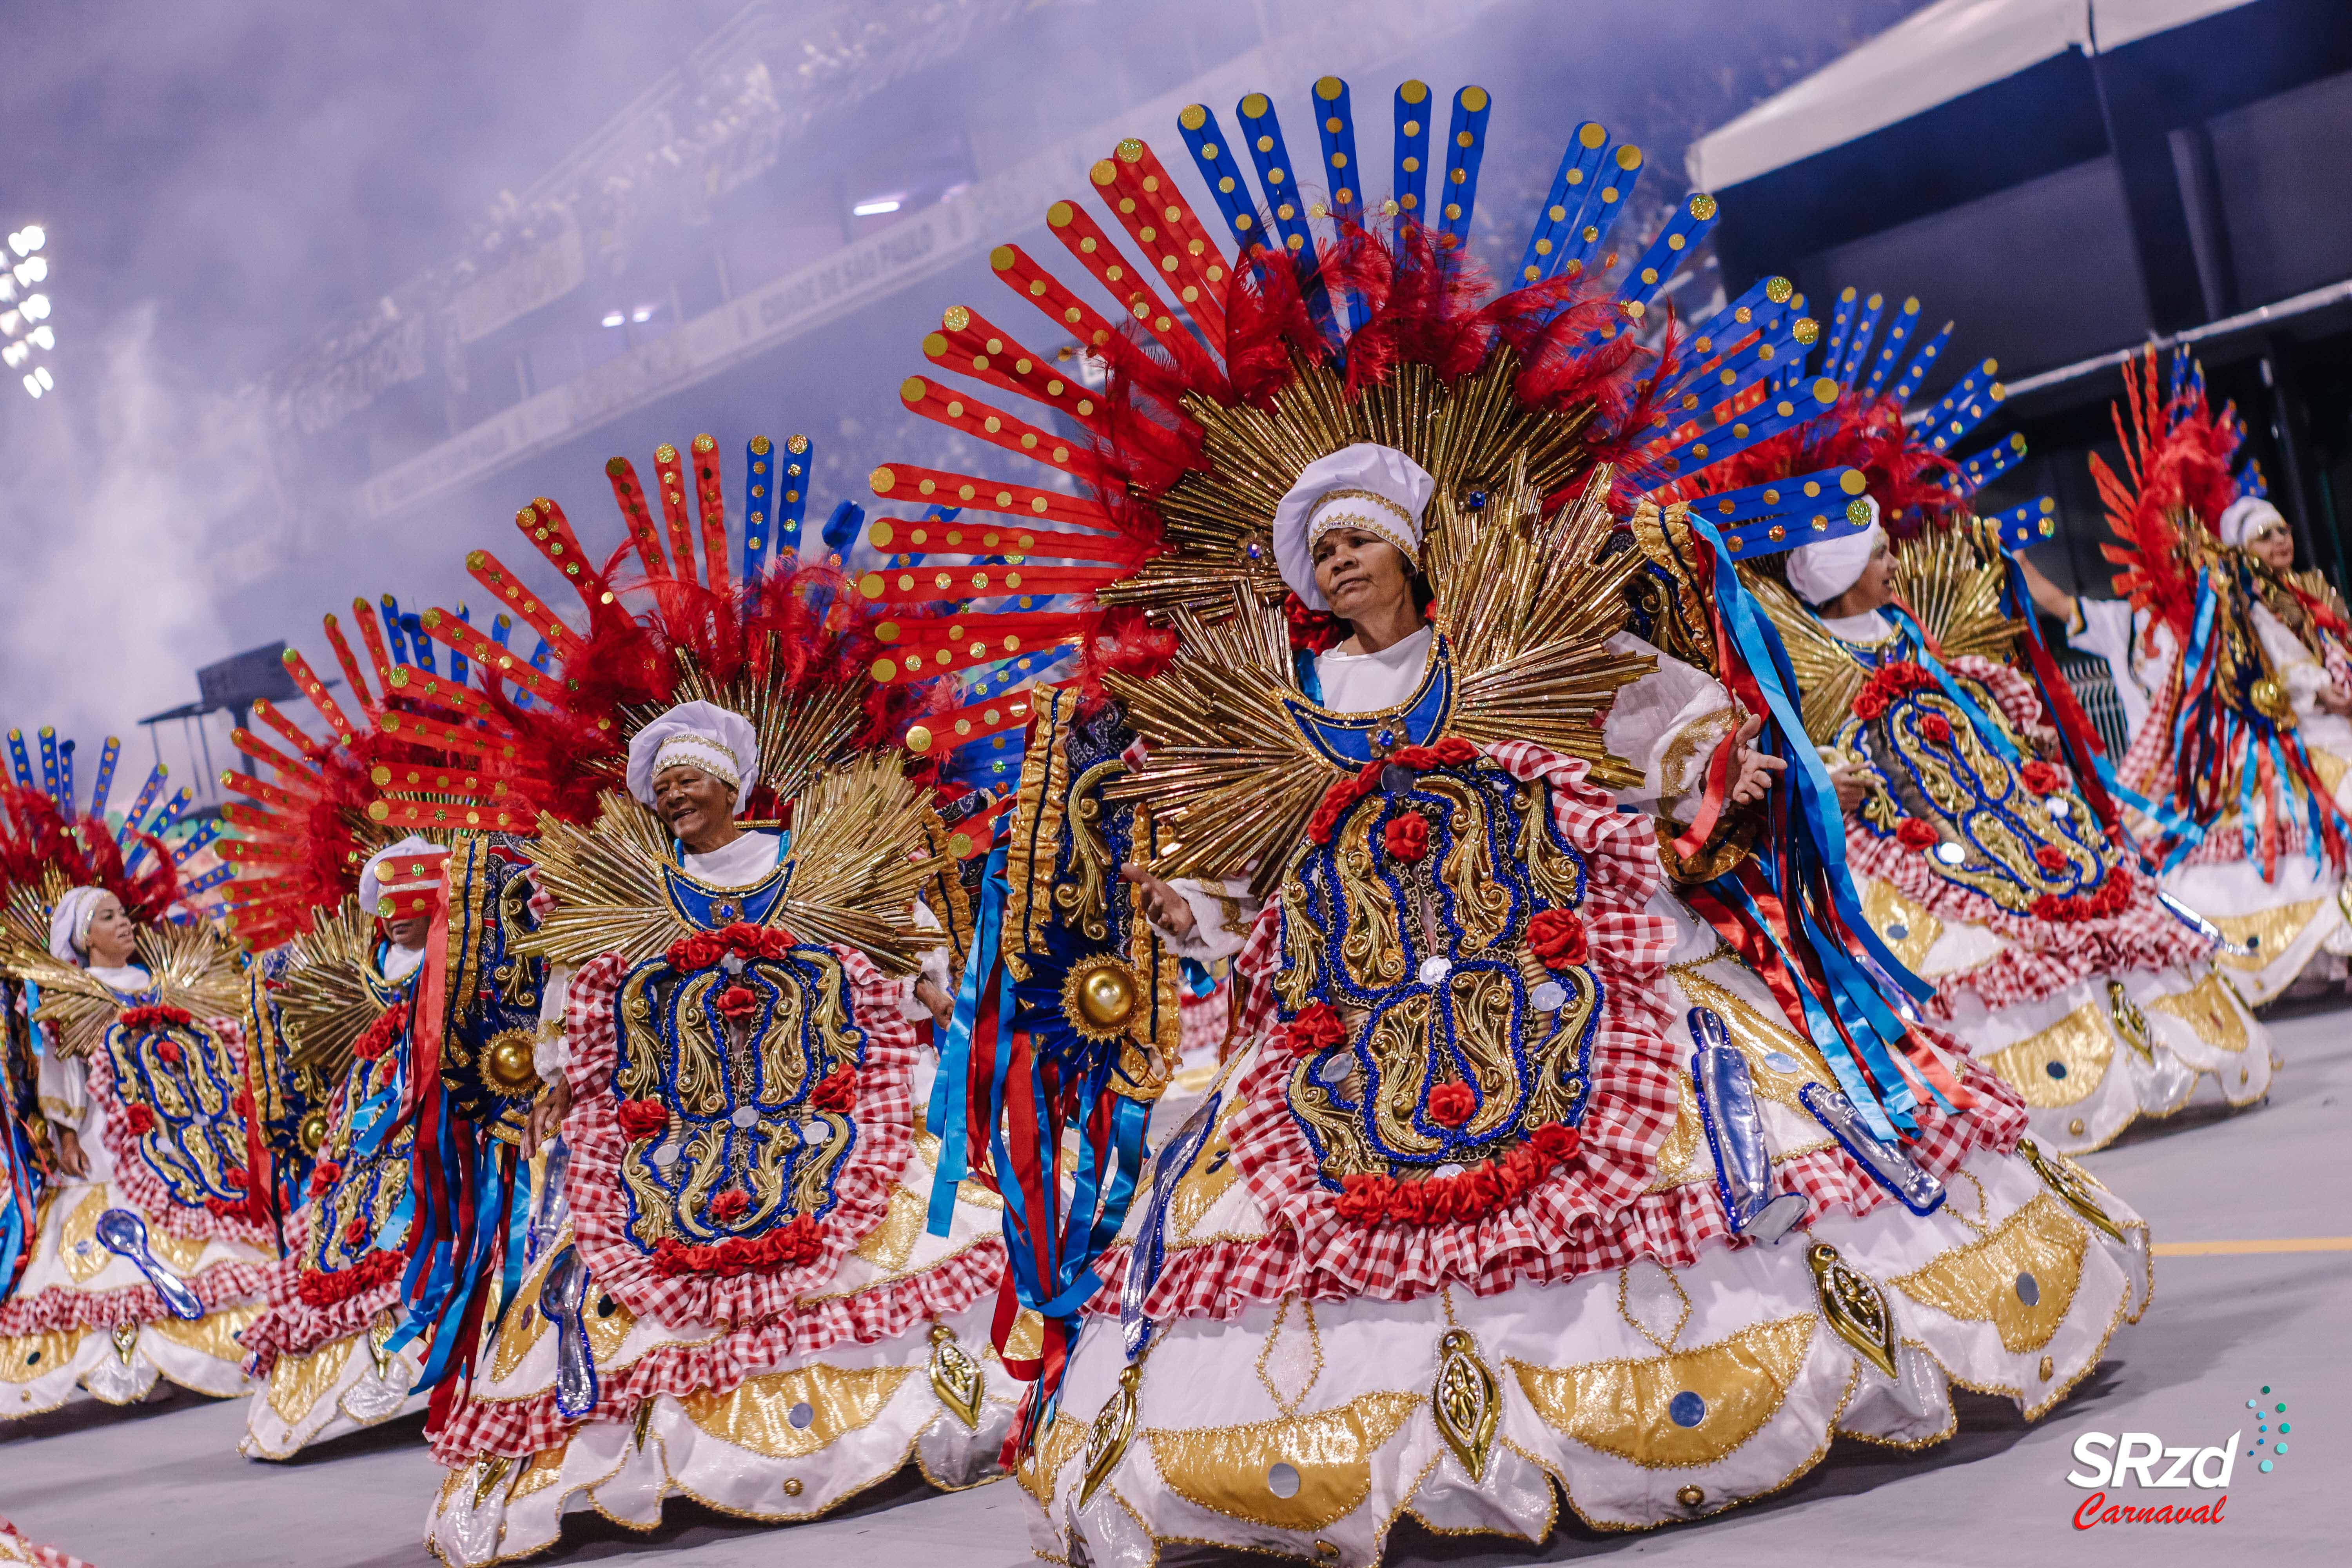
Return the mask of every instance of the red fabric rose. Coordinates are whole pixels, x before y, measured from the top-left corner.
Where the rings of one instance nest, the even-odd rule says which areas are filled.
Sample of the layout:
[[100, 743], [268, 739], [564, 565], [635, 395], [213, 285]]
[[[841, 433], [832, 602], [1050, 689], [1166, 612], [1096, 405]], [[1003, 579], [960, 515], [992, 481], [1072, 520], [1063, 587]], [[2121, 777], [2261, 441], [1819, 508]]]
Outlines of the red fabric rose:
[[315, 1198], [325, 1194], [341, 1177], [343, 1169], [335, 1161], [320, 1160], [314, 1166], [310, 1177], [309, 1194]]
[[348, 1246], [356, 1247], [365, 1243], [370, 1234], [370, 1226], [366, 1215], [354, 1215], [343, 1230], [343, 1241]]
[[1854, 698], [1852, 710], [1857, 718], [1866, 722], [1877, 720], [1885, 713], [1886, 704], [1885, 698], [1875, 687], [1867, 687]]
[[1328, 1004], [1318, 1001], [1308, 1005], [1286, 1026], [1285, 1038], [1289, 1048], [1299, 1055], [1339, 1045], [1346, 1038], [1345, 1031], [1334, 1010]]
[[354, 1054], [361, 1060], [375, 1060], [386, 1053], [407, 1028], [411, 1012], [410, 1003], [404, 1001], [394, 1004], [377, 1016], [354, 1045]]
[[1538, 911], [1529, 921], [1527, 939], [1529, 950], [1549, 968], [1559, 969], [1582, 965], [1589, 956], [1589, 939], [1583, 921], [1572, 910], [1553, 909]]
[[1394, 818], [1386, 824], [1383, 833], [1383, 848], [1391, 858], [1407, 863], [1418, 861], [1426, 855], [1429, 842], [1429, 826], [1426, 819], [1417, 813], [1408, 812]]
[[730, 1222], [743, 1215], [751, 1207], [751, 1198], [749, 1193], [740, 1188], [730, 1188], [719, 1194], [709, 1201], [708, 1207], [710, 1216], [723, 1223]]
[[1431, 1089], [1428, 1100], [1428, 1112], [1433, 1121], [1448, 1127], [1459, 1127], [1467, 1121], [1475, 1110], [1476, 1097], [1467, 1084], [1457, 1081], [1446, 1081]]
[[1357, 802], [1377, 790], [1381, 764], [1375, 763], [1334, 783], [1327, 792], [1309, 821], [1308, 834], [1312, 841], [1319, 845], [1328, 843], [1339, 821]]
[[669, 1121], [669, 1110], [663, 1101], [656, 1100], [624, 1100], [617, 1105], [617, 1119], [625, 1135], [633, 1142], [659, 1135], [667, 1131]]
[[1459, 736], [1448, 736], [1436, 742], [1433, 749], [1441, 763], [1454, 766], [1466, 765], [1475, 761], [1481, 754], [1479, 747], [1473, 742]]
[[1348, 634], [1345, 623], [1328, 612], [1310, 609], [1296, 593], [1286, 595], [1285, 612], [1290, 644], [1294, 648], [1318, 655], [1334, 646]]
[[176, 1066], [181, 1062], [183, 1054], [178, 1045], [168, 1038], [158, 1040], [154, 1047], [154, 1055], [158, 1060], [167, 1066]]
[[1556, 1123], [1536, 1128], [1510, 1153], [1453, 1175], [1405, 1182], [1380, 1173], [1345, 1177], [1333, 1211], [1341, 1218], [1355, 1224], [1424, 1226], [1475, 1220], [1521, 1200], [1559, 1165], [1572, 1158], [1581, 1143], [1577, 1129]]
[[126, 1108], [124, 1119], [126, 1126], [133, 1136], [143, 1136], [154, 1130], [158, 1124], [158, 1119], [154, 1111], [146, 1104], [133, 1103]]
[[858, 1074], [855, 1068], [845, 1066], [836, 1068], [820, 1082], [811, 1093], [810, 1102], [815, 1110], [835, 1112], [846, 1111], [856, 1102]]
[[730, 1021], [740, 1022], [748, 1018], [759, 1009], [760, 1002], [757, 994], [742, 984], [730, 985], [715, 998], [715, 1006], [720, 1015]]
[[2037, 795], [2048, 795], [2062, 787], [2063, 781], [2059, 770], [2048, 763], [2037, 760], [2025, 762], [2020, 770], [2021, 780], [2027, 790]]
[[192, 1016], [186, 1009], [166, 1004], [150, 1004], [125, 1009], [118, 1020], [126, 1030], [135, 1033], [143, 1032], [168, 1026], [184, 1026], [192, 1022]]
[[781, 927], [770, 927], [762, 929], [760, 942], [760, 955], [772, 960], [779, 960], [786, 956], [796, 943], [796, 939], [792, 932]]
[[2036, 847], [2034, 856], [2037, 864], [2043, 869], [2053, 874], [2063, 872], [2069, 868], [2070, 859], [2063, 850], [2054, 846], [2046, 844]]
[[1953, 732], [1949, 722], [1942, 715], [1928, 711], [1920, 717], [1917, 727], [1920, 734], [1932, 743], [1943, 744], [1951, 741]]
[[1939, 842], [1940, 835], [1933, 825], [1918, 818], [1906, 818], [1898, 824], [1895, 836], [1904, 846], [1916, 849], [1926, 849]]

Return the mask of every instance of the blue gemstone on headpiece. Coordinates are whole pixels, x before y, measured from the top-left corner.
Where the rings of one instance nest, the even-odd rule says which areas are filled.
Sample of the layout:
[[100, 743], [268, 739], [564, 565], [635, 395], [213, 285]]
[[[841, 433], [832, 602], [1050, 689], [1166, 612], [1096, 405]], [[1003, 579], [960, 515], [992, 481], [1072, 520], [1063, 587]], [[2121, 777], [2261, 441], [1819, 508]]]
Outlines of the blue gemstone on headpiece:
[[1487, 503], [1487, 492], [1483, 489], [1473, 489], [1466, 494], [1464, 503], [1465, 510], [1475, 511], [1483, 510]]

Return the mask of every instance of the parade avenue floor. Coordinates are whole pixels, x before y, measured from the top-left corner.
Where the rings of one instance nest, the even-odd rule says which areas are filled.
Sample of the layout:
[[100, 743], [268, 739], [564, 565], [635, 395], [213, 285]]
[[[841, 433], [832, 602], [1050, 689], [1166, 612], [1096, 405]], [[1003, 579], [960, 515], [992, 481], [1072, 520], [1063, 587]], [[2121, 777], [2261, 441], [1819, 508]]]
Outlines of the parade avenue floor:
[[[1909, 1565], [2262, 1563], [2266, 1568], [2344, 1560], [2342, 1531], [2326, 1522], [2352, 1479], [2352, 1222], [2343, 1208], [2352, 1168], [2352, 1011], [2286, 1016], [2273, 1025], [2281, 1068], [2268, 1105], [2232, 1118], [2186, 1112], [2170, 1126], [2136, 1131], [2085, 1163], [2128, 1198], [2154, 1226], [2159, 1258], [2154, 1305], [2140, 1324], [2119, 1331], [2099, 1373], [2042, 1422], [2028, 1426], [2004, 1400], [1964, 1396], [1956, 1437], [1916, 1455], [1840, 1441], [1824, 1462], [1781, 1495], [1702, 1524], [1608, 1536], [1570, 1521], [1540, 1549], [1481, 1538], [1450, 1540], [1409, 1528], [1393, 1540], [1391, 1563], [1468, 1564], [1634, 1559], [1766, 1564], [1897, 1559]], [[416, 1415], [272, 1467], [236, 1456], [242, 1405], [173, 1394], [130, 1410], [79, 1407], [0, 1429], [0, 1510], [29, 1535], [110, 1568], [299, 1564], [303, 1568], [402, 1568], [430, 1563], [418, 1533], [439, 1474], [425, 1453]], [[662, 1530], [646, 1538], [577, 1514], [551, 1563], [840, 1563], [860, 1568], [997, 1568], [1032, 1562], [1020, 1494], [1004, 1483], [946, 1497], [903, 1479], [832, 1519], [791, 1529], [750, 1528], [674, 1499]], [[2168, 1447], [2216, 1445], [2242, 1433], [2220, 1525], [2073, 1524], [2091, 1492], [2067, 1484], [2078, 1436], [2155, 1433]], [[2121, 1488], [2110, 1499], [2137, 1506], [2210, 1503], [2215, 1492]], [[2269, 1425], [2296, 1428], [2268, 1475], [2260, 1471], [2254, 1400]]]

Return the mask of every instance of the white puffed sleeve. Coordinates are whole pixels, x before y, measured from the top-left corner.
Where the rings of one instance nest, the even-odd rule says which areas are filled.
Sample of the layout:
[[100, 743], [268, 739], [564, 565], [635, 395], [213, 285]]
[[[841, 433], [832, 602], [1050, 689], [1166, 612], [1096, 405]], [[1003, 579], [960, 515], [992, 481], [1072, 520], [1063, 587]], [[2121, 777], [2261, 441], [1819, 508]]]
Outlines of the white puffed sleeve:
[[89, 1119], [88, 1064], [82, 1058], [63, 1058], [45, 1041], [37, 1077], [37, 1093], [42, 1115], [53, 1125], [81, 1133]]
[[1204, 963], [1236, 953], [1244, 946], [1263, 904], [1250, 890], [1247, 877], [1216, 880], [1176, 878], [1168, 885], [1183, 899], [1195, 916], [1192, 931], [1181, 937], [1153, 921], [1153, 929], [1177, 955]]
[[564, 1023], [568, 993], [573, 972], [571, 966], [551, 963], [542, 993], [539, 1027], [534, 1045], [534, 1067], [543, 1082], [552, 1085], [564, 1079], [569, 1060]]
[[[957, 987], [949, 973], [949, 953], [944, 942], [923, 952], [919, 973], [905, 979], [899, 987], [899, 1006], [902, 1017], [910, 1023], [932, 1020], [931, 1011], [916, 996], [919, 981], [928, 980], [952, 998]], [[940, 932], [942, 929], [940, 921], [925, 901], [919, 898], [913, 907], [914, 924], [925, 932]]]
[[1658, 668], [1621, 689], [1603, 723], [1603, 741], [1611, 752], [1643, 771], [1642, 784], [1618, 793], [1620, 803], [1661, 812], [1685, 822], [1706, 786], [1708, 764], [1718, 743], [1738, 727], [1738, 713], [1727, 691], [1711, 676], [1626, 632], [1612, 637], [1607, 647], [1622, 658], [1654, 657]]
[[2307, 719], [2317, 710], [2316, 694], [2332, 682], [2326, 669], [2296, 636], [2264, 605], [2257, 602], [2252, 607], [2252, 619], [2269, 660], [2285, 684], [2297, 719]]

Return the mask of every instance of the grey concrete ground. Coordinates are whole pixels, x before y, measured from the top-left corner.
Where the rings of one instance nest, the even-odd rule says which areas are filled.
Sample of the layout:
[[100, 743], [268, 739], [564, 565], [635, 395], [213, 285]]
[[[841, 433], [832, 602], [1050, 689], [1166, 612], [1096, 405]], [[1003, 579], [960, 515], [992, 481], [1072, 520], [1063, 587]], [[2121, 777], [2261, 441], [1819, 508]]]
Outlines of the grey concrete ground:
[[[2352, 1185], [2352, 1013], [2335, 1011], [2278, 1022], [2275, 1048], [2285, 1062], [2268, 1106], [2233, 1118], [2184, 1119], [2092, 1157], [2088, 1163], [2147, 1215], [2160, 1245], [2157, 1297], [2143, 1322], [2118, 1333], [2103, 1370], [2042, 1423], [2029, 1426], [2002, 1401], [1968, 1398], [1955, 1439], [1918, 1455], [1839, 1443], [1826, 1462], [1781, 1496], [1701, 1525], [1612, 1538], [1570, 1527], [1538, 1552], [1408, 1533], [1397, 1542], [1394, 1563], [1475, 1564], [1651, 1556], [1736, 1563], [2076, 1564], [2297, 1564], [2346, 1561], [2342, 1526], [2329, 1510], [2352, 1498], [2352, 1220], [2343, 1206]], [[426, 1498], [437, 1481], [412, 1418], [278, 1468], [236, 1457], [241, 1408], [181, 1395], [130, 1411], [74, 1410], [0, 1430], [0, 1509], [30, 1534], [110, 1568], [299, 1564], [306, 1568], [415, 1568], [430, 1562], [417, 1542]], [[782, 1562], [853, 1563], [857, 1568], [991, 1568], [1030, 1562], [1018, 1492], [1002, 1484], [951, 1497], [901, 1483], [847, 1514], [791, 1530], [753, 1530], [674, 1502], [662, 1531], [639, 1538], [598, 1521], [579, 1522], [551, 1562], [685, 1562], [705, 1568]], [[2221, 1525], [2071, 1527], [2084, 1493], [2064, 1481], [2080, 1433], [2155, 1432], [2169, 1446], [2215, 1444], [2245, 1428]], [[2255, 1436], [2247, 1402], [2267, 1384], [2295, 1430], [2270, 1476], [2243, 1452]], [[2336, 1238], [2333, 1249], [2195, 1251], [2199, 1244]], [[2137, 1494], [2148, 1505], [2211, 1496], [2175, 1491]]]

